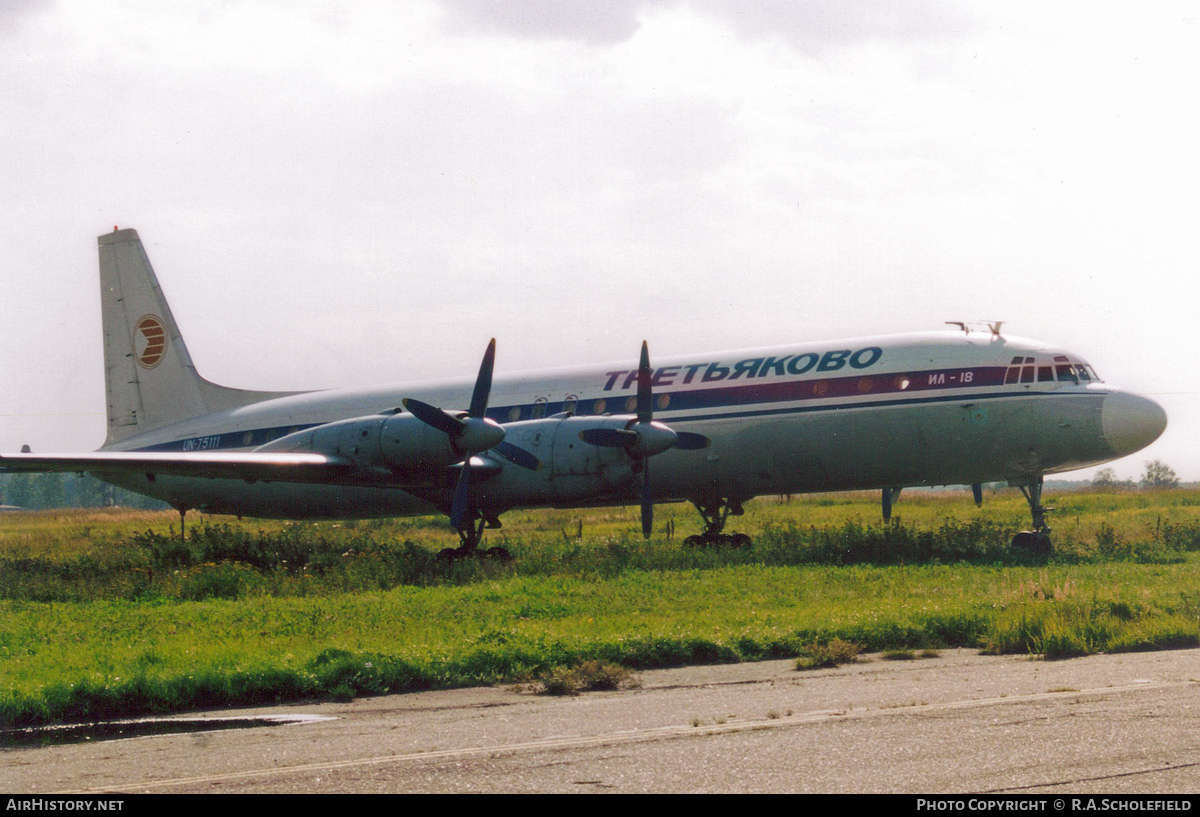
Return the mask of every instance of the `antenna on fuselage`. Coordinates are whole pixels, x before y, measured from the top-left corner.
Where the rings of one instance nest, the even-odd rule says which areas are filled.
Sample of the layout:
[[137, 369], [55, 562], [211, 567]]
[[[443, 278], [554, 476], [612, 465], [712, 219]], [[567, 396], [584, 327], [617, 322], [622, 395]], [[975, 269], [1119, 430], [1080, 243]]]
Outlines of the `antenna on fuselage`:
[[974, 321], [970, 322], [956, 321], [946, 321], [946, 325], [956, 326], [960, 328], [964, 333], [969, 335], [971, 332], [971, 327], [986, 327], [993, 337], [1001, 337], [1001, 328], [1004, 321]]

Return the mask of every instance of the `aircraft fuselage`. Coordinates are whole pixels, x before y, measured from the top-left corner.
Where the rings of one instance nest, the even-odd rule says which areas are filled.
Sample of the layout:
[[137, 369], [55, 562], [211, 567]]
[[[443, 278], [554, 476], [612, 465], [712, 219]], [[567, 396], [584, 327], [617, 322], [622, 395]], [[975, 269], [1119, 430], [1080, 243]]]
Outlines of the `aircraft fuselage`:
[[[759, 495], [1008, 481], [1014, 484], [1119, 458], [1150, 443], [1165, 427], [1165, 415], [1153, 401], [1109, 387], [1076, 355], [1042, 343], [983, 332], [940, 332], [931, 334], [877, 337], [657, 360], [653, 373], [654, 417], [674, 429], [705, 435], [712, 443], [701, 450], [672, 449], [652, 457], [654, 501], [748, 499]], [[486, 475], [472, 484], [473, 505], [490, 514], [523, 507], [579, 507], [638, 502], [638, 476], [624, 451], [583, 443], [579, 430], [599, 424], [622, 425], [634, 411], [637, 365], [626, 363], [495, 377], [486, 416], [503, 425], [506, 439], [543, 463], [535, 471], [489, 455]], [[311, 430], [335, 421], [394, 410], [406, 396], [448, 409], [464, 408], [471, 399], [472, 381], [295, 394], [189, 419], [123, 440], [108, 450], [179, 452], [197, 451], [314, 450]], [[259, 517], [300, 518], [358, 518], [430, 513], [443, 508], [453, 481], [430, 476], [416, 485], [374, 470], [347, 484], [315, 485], [138, 474], [96, 474], [105, 479], [182, 507]], [[383, 442], [362, 431], [362, 436], [332, 443], [341, 455], [369, 460]]]

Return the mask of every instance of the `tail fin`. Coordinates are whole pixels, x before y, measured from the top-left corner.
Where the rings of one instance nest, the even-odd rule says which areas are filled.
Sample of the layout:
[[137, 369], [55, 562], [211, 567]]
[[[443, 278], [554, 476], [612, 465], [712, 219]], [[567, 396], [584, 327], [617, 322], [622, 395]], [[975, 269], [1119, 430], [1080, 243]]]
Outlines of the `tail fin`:
[[136, 230], [124, 229], [98, 237], [106, 377], [108, 430], [105, 448], [133, 436], [205, 413], [230, 409], [288, 394], [292, 392], [255, 392], [222, 387], [199, 377]]

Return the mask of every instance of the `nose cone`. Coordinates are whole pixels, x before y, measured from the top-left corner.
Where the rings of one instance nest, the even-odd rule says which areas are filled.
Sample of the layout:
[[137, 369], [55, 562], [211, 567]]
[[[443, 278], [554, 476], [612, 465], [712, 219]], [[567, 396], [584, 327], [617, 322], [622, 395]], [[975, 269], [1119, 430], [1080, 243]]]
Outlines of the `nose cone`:
[[1103, 436], [1118, 457], [1127, 455], [1142, 449], [1158, 438], [1166, 428], [1167, 418], [1164, 410], [1153, 400], [1128, 392], [1112, 392], [1105, 397], [1101, 409], [1101, 423]]
[[452, 440], [454, 447], [461, 453], [472, 455], [486, 451], [503, 441], [506, 434], [504, 429], [496, 422], [488, 418], [474, 418], [468, 417], [463, 420], [465, 426], [461, 434]]

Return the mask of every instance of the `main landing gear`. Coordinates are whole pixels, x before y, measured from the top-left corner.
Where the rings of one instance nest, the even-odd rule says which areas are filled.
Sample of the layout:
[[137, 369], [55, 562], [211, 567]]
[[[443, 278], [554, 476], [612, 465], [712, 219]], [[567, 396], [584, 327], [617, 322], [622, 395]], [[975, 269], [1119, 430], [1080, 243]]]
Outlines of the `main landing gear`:
[[718, 499], [715, 503], [692, 501], [701, 516], [705, 525], [705, 530], [702, 534], [685, 537], [683, 544], [687, 547], [715, 547], [726, 546], [735, 548], [748, 547], [752, 541], [750, 537], [744, 533], [724, 534], [723, 531], [728, 515], [740, 516], [745, 513], [740, 501], [729, 499]]
[[502, 526], [498, 517], [485, 517], [481, 515], [476, 518], [465, 520], [465, 526], [458, 529], [460, 540], [460, 547], [443, 549], [437, 556], [438, 560], [451, 562], [460, 559], [474, 557], [499, 561], [510, 561], [513, 555], [505, 548], [500, 546], [484, 549], [479, 547], [485, 529], [497, 529]]
[[1029, 504], [1032, 516], [1033, 530], [1018, 532], [1012, 539], [1012, 547], [1023, 552], [1036, 555], [1046, 555], [1052, 553], [1053, 549], [1049, 534], [1051, 530], [1046, 521], [1046, 513], [1053, 510], [1042, 505], [1041, 500], [1043, 485], [1043, 477], [1039, 476], [1027, 484], [1017, 485]]

